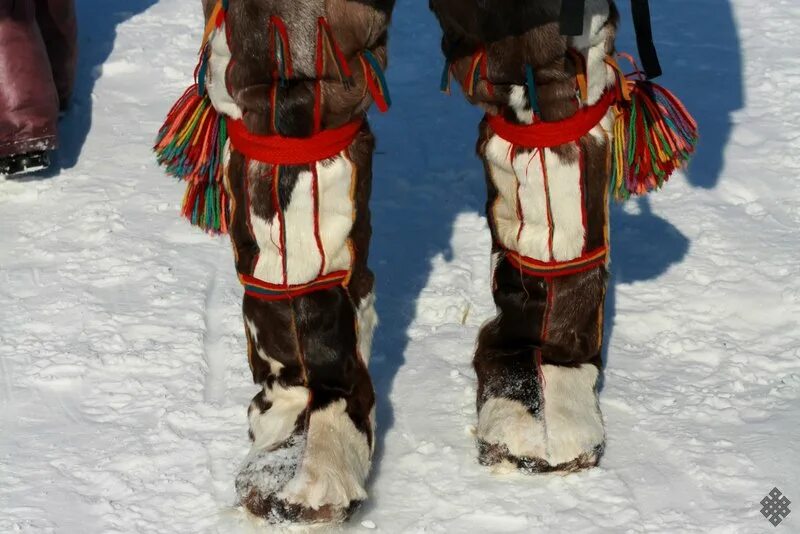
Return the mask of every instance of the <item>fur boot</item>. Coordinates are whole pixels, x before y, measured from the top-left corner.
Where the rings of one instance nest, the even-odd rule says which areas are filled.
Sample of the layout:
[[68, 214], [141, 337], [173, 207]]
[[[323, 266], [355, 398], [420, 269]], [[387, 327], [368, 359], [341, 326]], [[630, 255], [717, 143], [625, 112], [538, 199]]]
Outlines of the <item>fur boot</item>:
[[[246, 127], [237, 137], [229, 127], [230, 140], [223, 152], [223, 175], [230, 206], [225, 222], [233, 243], [237, 271], [245, 289], [243, 310], [250, 368], [260, 389], [248, 408], [252, 446], [235, 483], [241, 504], [252, 513], [274, 522], [328, 522], [345, 520], [366, 496], [365, 486], [374, 447], [374, 392], [367, 369], [373, 330], [377, 322], [374, 306], [373, 275], [366, 265], [371, 231], [369, 205], [373, 138], [364, 116], [372, 101], [386, 63], [387, 28], [393, 0], [315, 0], [308, 2], [277, 0], [230, 0], [206, 5], [208, 61], [201, 69], [207, 92], [216, 111]], [[319, 160], [306, 161], [304, 144], [293, 148], [290, 139], [308, 139], [349, 128], [353, 130], [342, 149]], [[287, 163], [278, 164], [241, 147], [249, 135], [288, 145]]]
[[618, 14], [611, 0], [587, 1], [582, 35], [564, 38], [559, 29], [560, 1], [502, 2], [475, 0], [430, 0], [444, 31], [443, 50], [448, 61], [448, 74], [461, 84], [468, 99], [488, 112], [481, 124], [477, 151], [484, 164], [488, 192], [487, 213], [493, 240], [493, 295], [499, 313], [481, 329], [474, 359], [478, 380], [478, 458], [484, 465], [509, 464], [527, 472], [570, 471], [596, 466], [604, 447], [604, 428], [596, 392], [601, 363], [604, 301], [607, 275], [609, 163], [615, 110], [607, 108], [592, 126], [573, 140], [533, 149], [515, 145], [497, 134], [489, 118], [498, 117], [506, 124], [525, 125], [563, 121], [598, 104], [617, 81], [616, 71], [607, 59], [613, 51]]

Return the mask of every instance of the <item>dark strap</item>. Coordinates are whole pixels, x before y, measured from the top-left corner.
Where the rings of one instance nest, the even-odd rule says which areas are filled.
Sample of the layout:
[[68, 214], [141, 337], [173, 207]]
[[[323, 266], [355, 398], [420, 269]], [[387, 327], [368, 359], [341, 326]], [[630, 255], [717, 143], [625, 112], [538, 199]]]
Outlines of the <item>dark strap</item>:
[[585, 0], [562, 0], [562, 5], [560, 19], [560, 30], [562, 35], [569, 36], [580, 36], [583, 32], [585, 5]]
[[631, 8], [636, 36], [638, 52], [647, 79], [653, 79], [659, 77], [662, 73], [662, 71], [655, 46], [653, 40], [649, 2], [648, 0], [632, 0]]
[[[659, 77], [662, 71], [653, 39], [649, 4], [649, 0], [631, 0], [631, 8], [636, 36], [638, 52], [646, 77], [652, 79]], [[562, 0], [560, 19], [560, 32], [566, 36], [577, 36], [583, 34], [583, 28], [585, 8], [585, 0]]]

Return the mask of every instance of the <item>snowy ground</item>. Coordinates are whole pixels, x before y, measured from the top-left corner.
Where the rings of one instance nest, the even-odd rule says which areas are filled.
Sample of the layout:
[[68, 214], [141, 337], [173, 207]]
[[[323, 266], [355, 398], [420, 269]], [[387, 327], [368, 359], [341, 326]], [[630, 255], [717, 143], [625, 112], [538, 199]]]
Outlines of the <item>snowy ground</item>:
[[[396, 105], [388, 116], [373, 117], [379, 140], [374, 191], [375, 234], [372, 263], [379, 278], [381, 326], [371, 367], [378, 392], [380, 438], [369, 502], [345, 531], [399, 533], [623, 532], [800, 532], [800, 510], [775, 529], [759, 513], [761, 498], [776, 485], [800, 507], [800, 293], [800, 58], [800, 4], [795, 0], [659, 0], [652, 6], [668, 85], [683, 96], [700, 121], [705, 138], [694, 167], [652, 198], [614, 210], [613, 287], [607, 313], [609, 342], [602, 402], [610, 442], [601, 468], [575, 476], [498, 476], [477, 465], [470, 431], [474, 421], [474, 377], [469, 363], [477, 329], [492, 313], [488, 283], [488, 233], [482, 211], [484, 177], [473, 152], [477, 114], [457, 97], [439, 95], [438, 29], [423, 0], [399, 0], [392, 35], [390, 81]], [[233, 473], [247, 451], [245, 408], [254, 391], [247, 368], [239, 307], [240, 293], [228, 243], [194, 231], [176, 215], [182, 187], [160, 174], [148, 148], [166, 109], [187, 83], [201, 29], [198, 0], [79, 0], [82, 56], [76, 106], [64, 123], [63, 170], [50, 177], [0, 183], [0, 532], [139, 533], [246, 532], [254, 530], [233, 507]], [[627, 17], [621, 48], [631, 48]]]

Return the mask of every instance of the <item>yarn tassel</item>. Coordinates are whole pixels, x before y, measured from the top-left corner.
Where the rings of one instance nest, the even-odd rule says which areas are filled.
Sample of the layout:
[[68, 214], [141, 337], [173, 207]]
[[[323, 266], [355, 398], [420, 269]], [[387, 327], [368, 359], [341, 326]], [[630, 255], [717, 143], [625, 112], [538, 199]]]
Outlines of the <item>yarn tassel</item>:
[[364, 50], [362, 54], [361, 59], [368, 88], [378, 108], [381, 112], [386, 112], [391, 105], [391, 98], [383, 70], [377, 59], [370, 50]]
[[213, 107], [208, 97], [199, 94], [197, 85], [192, 85], [172, 108], [158, 134], [154, 148], [158, 162], [168, 174], [187, 182], [182, 208], [183, 215], [195, 225], [210, 233], [226, 233], [228, 224], [228, 202], [223, 182], [222, 158], [227, 138], [226, 123]]
[[617, 104], [612, 151], [612, 176], [611, 185], [615, 198], [624, 200], [633, 195], [640, 195], [661, 188], [675, 170], [684, 167], [695, 150], [698, 138], [697, 124], [681, 102], [668, 90], [639, 76], [625, 78], [629, 100], [622, 100]]

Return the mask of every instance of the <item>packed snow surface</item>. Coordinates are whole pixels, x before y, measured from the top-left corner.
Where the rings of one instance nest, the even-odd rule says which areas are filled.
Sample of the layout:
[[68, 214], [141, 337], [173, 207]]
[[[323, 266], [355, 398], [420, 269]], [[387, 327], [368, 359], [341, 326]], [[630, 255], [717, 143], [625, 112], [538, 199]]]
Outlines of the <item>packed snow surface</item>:
[[[380, 323], [371, 368], [377, 387], [379, 439], [368, 502], [343, 532], [405, 533], [624, 532], [800, 532], [800, 511], [795, 511], [776, 529], [760, 514], [760, 500], [775, 486], [800, 508], [800, 135], [800, 4], [795, 0], [661, 0], [653, 2], [654, 26], [666, 73], [662, 82], [683, 97], [700, 122], [703, 136], [699, 154], [689, 172], [676, 176], [661, 193], [614, 209], [612, 278], [607, 313], [608, 346], [601, 402], [608, 431], [607, 451], [600, 468], [567, 477], [493, 473], [477, 464], [473, 438], [475, 385], [470, 356], [479, 326], [494, 313], [489, 291], [489, 236], [483, 211], [484, 177], [473, 150], [479, 111], [437, 89], [441, 66], [438, 26], [423, 0], [398, 0], [392, 29], [390, 81], [394, 105], [389, 115], [371, 117], [378, 139], [372, 208], [375, 226], [371, 263], [378, 277]], [[115, 533], [269, 532], [236, 509], [233, 480], [248, 451], [246, 405], [255, 392], [246, 361], [238, 284], [227, 239], [204, 236], [177, 216], [183, 187], [157, 170], [149, 147], [164, 114], [189, 81], [202, 26], [198, 0], [79, 0], [82, 50], [76, 104], [64, 120], [60, 168], [48, 175], [0, 183], [0, 532]], [[625, 10], [620, 48], [633, 49], [629, 18]]]

